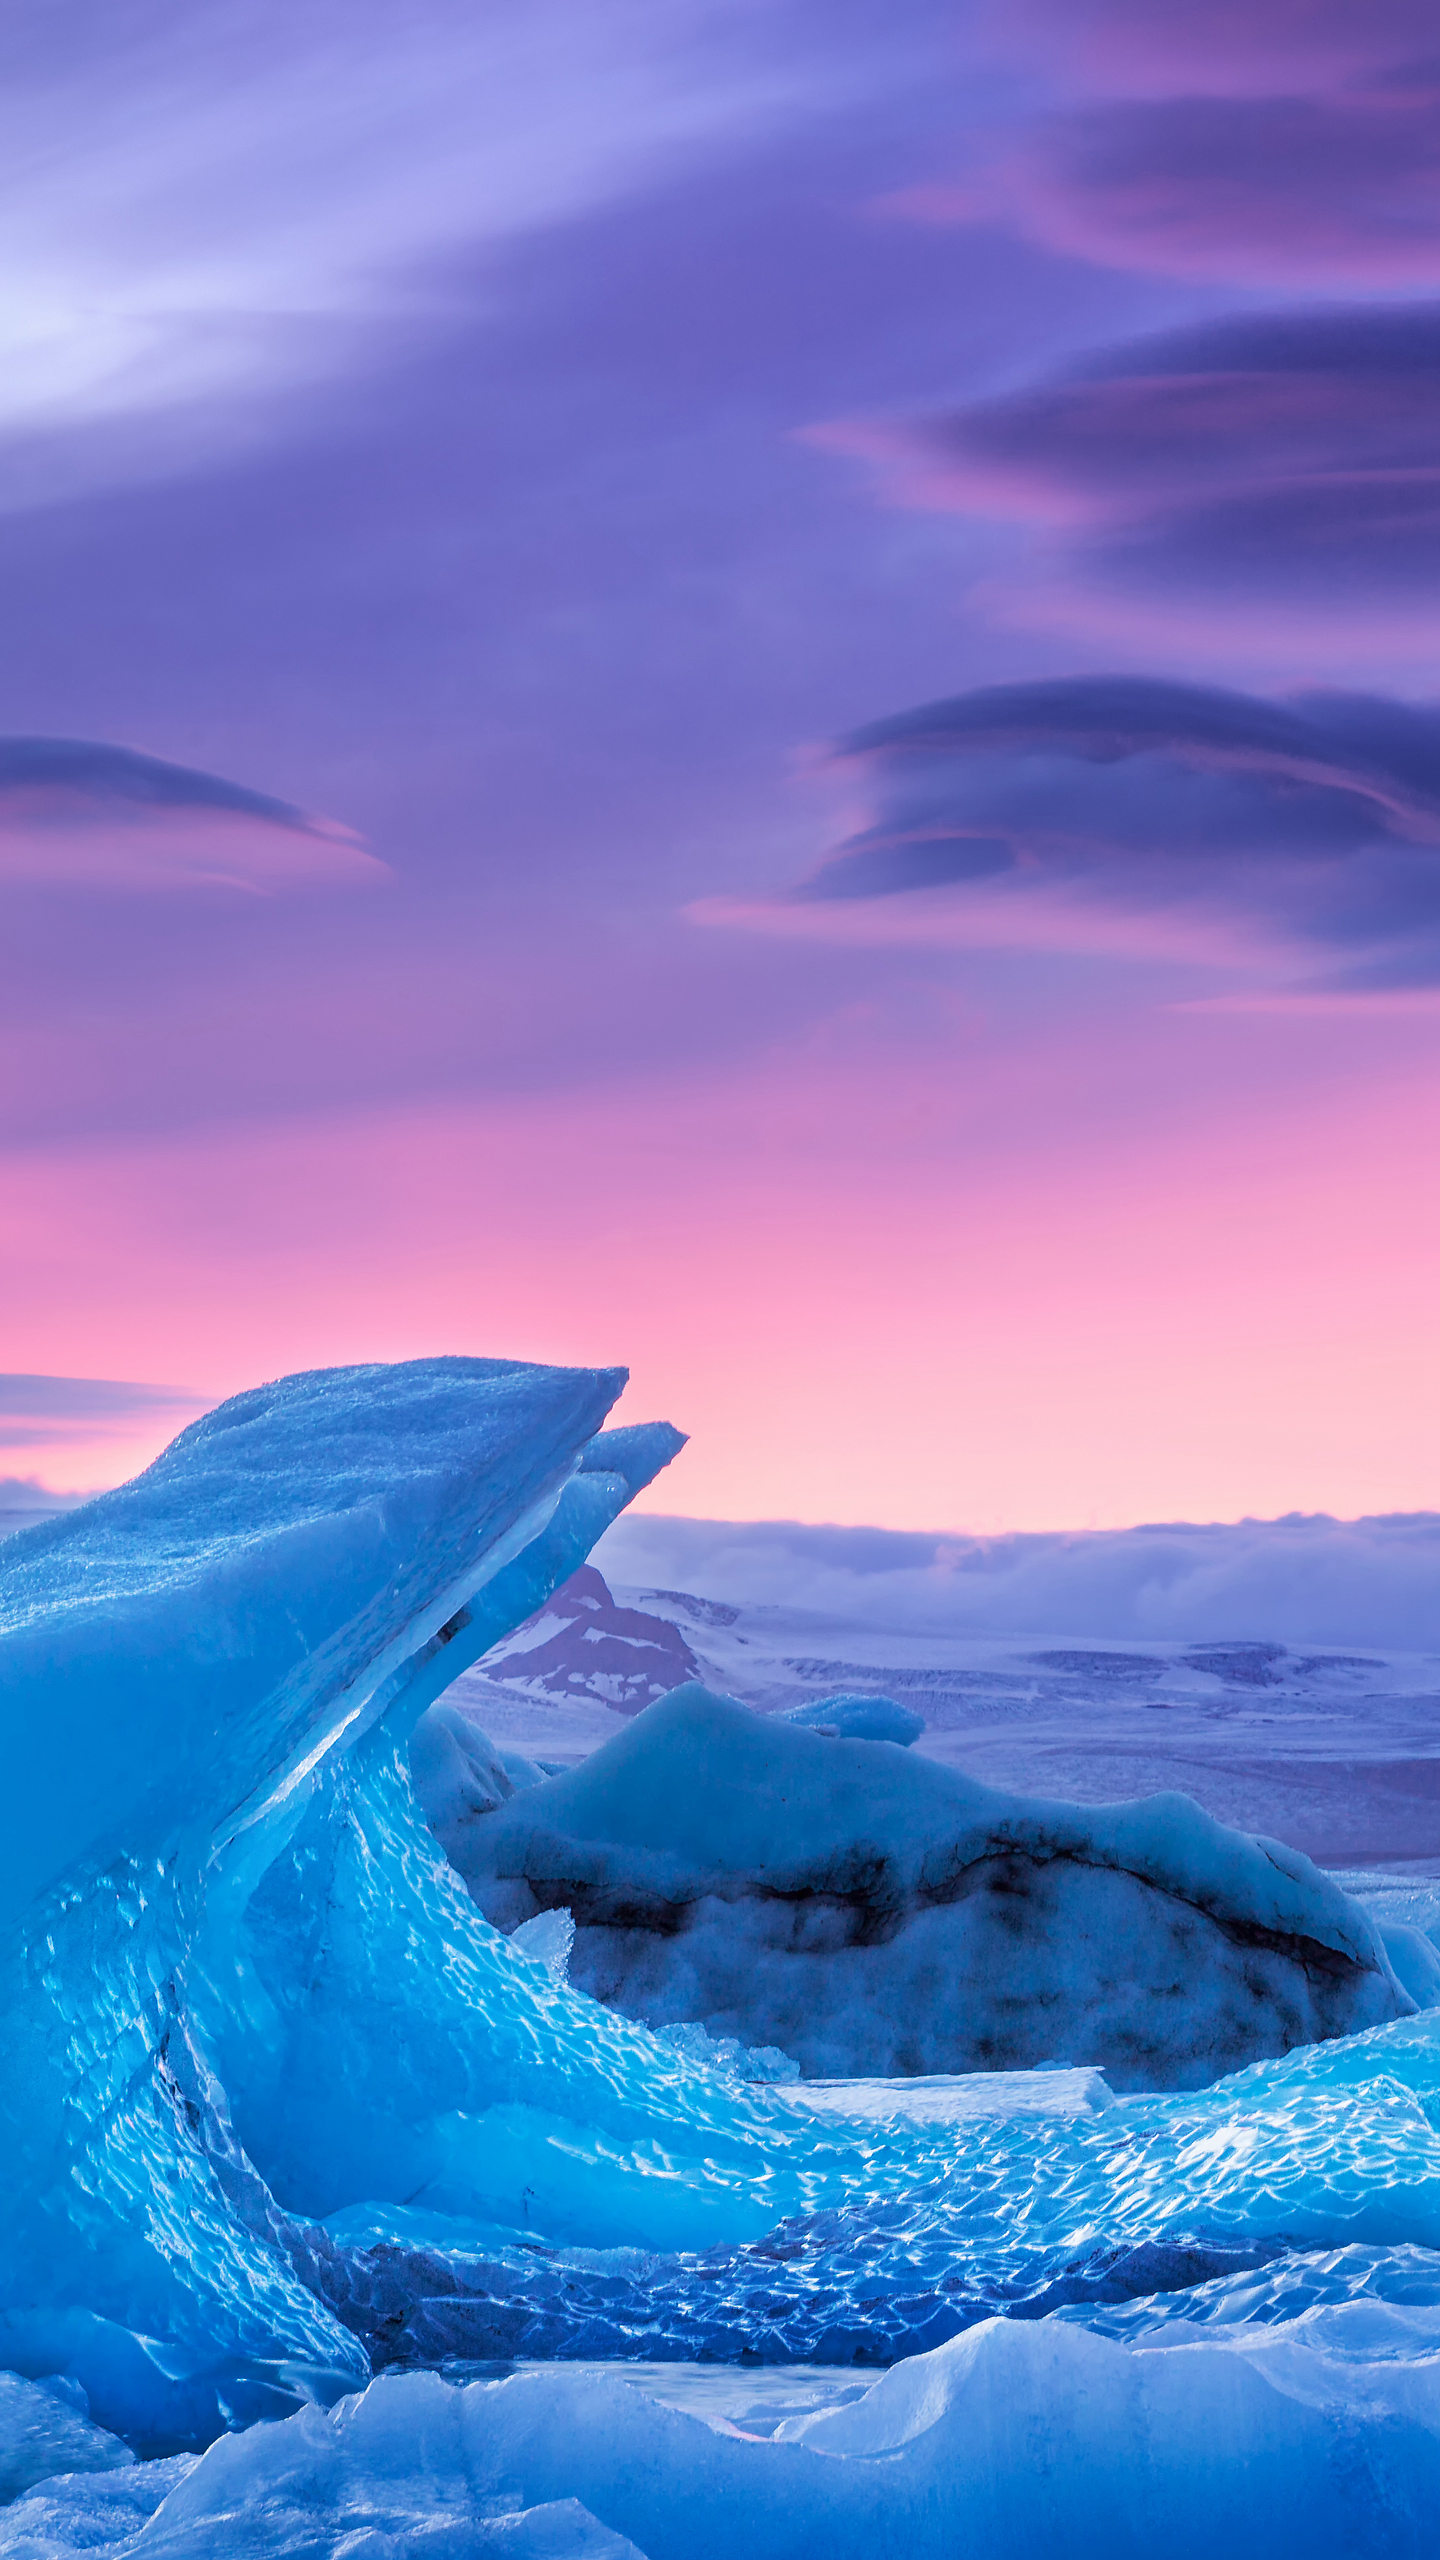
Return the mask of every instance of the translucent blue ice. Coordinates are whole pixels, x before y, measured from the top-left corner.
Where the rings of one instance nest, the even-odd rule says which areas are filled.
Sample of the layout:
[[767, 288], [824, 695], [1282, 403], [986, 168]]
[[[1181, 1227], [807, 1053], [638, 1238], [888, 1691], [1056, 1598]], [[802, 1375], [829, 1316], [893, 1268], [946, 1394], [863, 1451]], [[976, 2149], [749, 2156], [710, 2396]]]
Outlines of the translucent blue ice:
[[1213, 2090], [1069, 2116], [820, 2117], [600, 2008], [484, 1924], [416, 1812], [406, 1749], [413, 1722], [457, 1671], [535, 1609], [678, 1442], [666, 1428], [601, 1432], [622, 1374], [445, 1360], [313, 1374], [237, 1398], [188, 1432], [135, 1484], [6, 1544], [0, 1564], [0, 2003], [6, 2022], [0, 2089], [0, 2369], [83, 2386], [91, 2422], [156, 2453], [365, 2381], [375, 2363], [508, 2353], [887, 2358], [951, 2335], [995, 2305], [1108, 2300], [1341, 2247], [1440, 2249], [1440, 2020], [1426, 2015], [1252, 2070]]

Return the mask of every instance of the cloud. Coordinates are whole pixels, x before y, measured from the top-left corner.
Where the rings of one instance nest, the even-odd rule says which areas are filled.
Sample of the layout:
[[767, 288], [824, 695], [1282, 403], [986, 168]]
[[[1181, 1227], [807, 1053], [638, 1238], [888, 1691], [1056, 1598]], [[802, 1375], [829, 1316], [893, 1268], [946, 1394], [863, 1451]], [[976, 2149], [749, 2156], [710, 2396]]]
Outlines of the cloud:
[[[995, 191], [1031, 238], [1098, 263], [1183, 277], [1323, 289], [1440, 285], [1440, 157], [1435, 149], [1440, 82], [1433, 74], [1399, 89], [1358, 97], [1181, 98], [1093, 107], [1047, 121], [1004, 164], [987, 193], [993, 220]], [[916, 210], [936, 216], [973, 210], [973, 201], [941, 190], [912, 199]]]
[[0, 436], [7, 446], [1, 505], [30, 504], [69, 489], [177, 471], [251, 442], [298, 392], [352, 377], [476, 315], [479, 259], [690, 167], [702, 156], [806, 124], [887, 75], [881, 40], [858, 63], [836, 46], [819, 66], [803, 0], [737, 8], [724, 0], [676, 0], [660, 14], [645, 0], [487, 0], [416, 0], [401, 13], [374, 0], [254, 0], [227, 12], [175, 5], [117, 10], [105, 0], [66, 0], [0, 35], [0, 213], [7, 242], [6, 297], [0, 320]]
[[735, 1523], [629, 1514], [608, 1532], [595, 1554], [606, 1577], [627, 1587], [688, 1590], [732, 1605], [771, 1606], [845, 1626], [906, 1634], [1189, 1642], [1258, 1639], [1294, 1645], [1336, 1645], [1429, 1650], [1440, 1646], [1440, 1514], [1418, 1514], [1342, 1521], [1318, 1515], [1217, 1525], [1178, 1524], [1114, 1531], [980, 1538], [763, 1522]]
[[1032, 0], [1007, 8], [991, 39], [1060, 92], [1062, 106], [1034, 117], [1018, 137], [1001, 134], [978, 177], [901, 191], [893, 207], [929, 220], [994, 223], [999, 217], [1066, 254], [1129, 270], [1325, 289], [1432, 286], [1440, 281], [1440, 179], [1434, 142], [1440, 95], [1440, 26], [1430, 8], [1398, 0], [1358, 9], [1344, 0], [1186, 0], [1186, 5], [1151, 7], [1141, 0]]
[[[204, 1408], [204, 1399], [180, 1388], [148, 1383], [26, 1373], [0, 1373], [0, 1448], [11, 1449], [83, 1443], [110, 1437], [127, 1437], [158, 1422], [186, 1420]], [[58, 1497], [37, 1494], [31, 1508], [54, 1507]]]
[[1183, 595], [1255, 606], [1305, 599], [1347, 616], [1402, 604], [1428, 612], [1440, 559], [1440, 304], [1252, 314], [1129, 342], [1012, 391], [909, 422], [863, 423], [817, 430], [817, 441], [876, 461], [900, 502], [1027, 523], [1068, 568], [1122, 596], [1179, 604]]
[[74, 1507], [84, 1497], [53, 1492], [29, 1478], [0, 1476], [0, 1538]]
[[995, 0], [996, 33], [1006, 46], [1017, 46], [1071, 80], [1115, 94], [1184, 91], [1197, 95], [1230, 96], [1252, 94], [1260, 87], [1309, 90], [1383, 76], [1395, 66], [1417, 64], [1435, 56], [1437, 29], [1432, 0], [1305, 0], [1168, 0], [1162, 9], [1149, 0], [1002, 0]]
[[98, 886], [130, 890], [223, 887], [262, 892], [382, 879], [387, 871], [346, 828], [241, 785], [114, 745], [75, 739], [0, 737], [0, 882]]
[[1260, 973], [1269, 985], [1350, 993], [1440, 985], [1440, 712], [1369, 696], [1315, 693], [1282, 702], [1131, 675], [1076, 677], [983, 689], [877, 723], [843, 742], [875, 815], [790, 895], [789, 914], [905, 899], [917, 909], [912, 929], [921, 939], [1201, 960]]

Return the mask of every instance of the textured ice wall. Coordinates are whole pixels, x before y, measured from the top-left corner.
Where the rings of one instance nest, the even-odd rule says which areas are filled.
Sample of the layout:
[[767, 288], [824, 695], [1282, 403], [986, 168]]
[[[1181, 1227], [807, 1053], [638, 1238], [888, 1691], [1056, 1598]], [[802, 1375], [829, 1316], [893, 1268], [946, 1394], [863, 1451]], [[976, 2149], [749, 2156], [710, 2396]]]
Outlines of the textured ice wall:
[[[1079, 2318], [1154, 2298], [1182, 2305], [1193, 2288], [1231, 2284], [1230, 2310], [1267, 2322], [1359, 2293], [1440, 2307], [1440, 2014], [1433, 2012], [1254, 2067], [1201, 2092], [1109, 2103], [1091, 2074], [1062, 2073], [864, 2088], [845, 2131], [858, 2148], [860, 2174], [832, 2188], [832, 2200], [752, 2239], [681, 2254], [567, 2249], [376, 2207], [338, 2217], [356, 2285], [367, 2287], [376, 2347], [388, 2359], [432, 2362], [505, 2356], [705, 2357], [881, 2364], [933, 2347], [998, 2310], [1031, 2319], [1071, 2305]], [[806, 2086], [752, 2093], [774, 2116], [795, 2121]]]
[[0, 2364], [22, 2373], [79, 2375], [98, 2418], [137, 2439], [183, 2442], [368, 2369], [364, 2352], [330, 2307], [345, 2278], [314, 2214], [365, 2197], [433, 2196], [520, 2229], [541, 2213], [557, 2230], [678, 2241], [761, 2229], [806, 2192], [780, 2157], [773, 2176], [746, 2156], [745, 2108], [676, 2053], [660, 2066], [642, 2030], [597, 2035], [589, 2006], [493, 1936], [466, 1901], [416, 1814], [402, 1757], [411, 1724], [453, 1673], [531, 1612], [679, 1441], [665, 1426], [596, 1435], [624, 1373], [544, 1370], [504, 1361], [441, 1360], [303, 1376], [236, 1398], [187, 1432], [134, 1484], [6, 1544], [0, 1583], [0, 2003], [8, 2026], [0, 2068]]

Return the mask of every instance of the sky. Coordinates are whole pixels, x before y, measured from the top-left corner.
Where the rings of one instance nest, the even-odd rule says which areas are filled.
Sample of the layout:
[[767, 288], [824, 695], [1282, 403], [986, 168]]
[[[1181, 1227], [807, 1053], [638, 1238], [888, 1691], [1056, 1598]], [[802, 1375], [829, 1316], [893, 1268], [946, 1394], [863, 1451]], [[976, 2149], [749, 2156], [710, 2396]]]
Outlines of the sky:
[[907, 0], [413, 0], [49, 0], [0, 26], [0, 902], [0, 1474], [72, 1491], [120, 1480], [218, 1397], [289, 1369], [450, 1350], [631, 1367], [624, 1416], [665, 1413], [693, 1436], [646, 1502], [663, 1513], [985, 1533], [1440, 1508], [1440, 1076], [1440, 152], [1440, 49], [1421, 0]]

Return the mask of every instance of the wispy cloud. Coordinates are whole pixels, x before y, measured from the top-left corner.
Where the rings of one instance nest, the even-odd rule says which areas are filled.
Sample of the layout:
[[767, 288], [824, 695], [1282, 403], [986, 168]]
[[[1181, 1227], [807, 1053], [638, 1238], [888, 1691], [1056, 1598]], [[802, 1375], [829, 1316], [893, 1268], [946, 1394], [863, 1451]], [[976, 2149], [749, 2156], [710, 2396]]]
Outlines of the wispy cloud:
[[[351, 374], [406, 333], [449, 326], [487, 290], [472, 271], [479, 255], [672, 173], [715, 145], [823, 112], [828, 84], [794, 41], [801, 8], [681, 0], [659, 15], [642, 0], [488, 0], [421, 0], [399, 13], [368, 0], [323, 0], [300, 11], [272, 0], [200, 12], [169, 0], [141, 14], [89, 0], [64, 0], [0, 35], [0, 213], [8, 248], [0, 324], [0, 434], [9, 448], [0, 503], [12, 506], [73, 486], [186, 468], [259, 432], [268, 406], [298, 388]], [[856, 66], [837, 56], [830, 79], [837, 90], [857, 80]]]
[[241, 785], [118, 746], [70, 738], [0, 738], [0, 883], [81, 884], [124, 890], [227, 888], [256, 892], [383, 879], [387, 871], [343, 826]]
[[1351, 0], [1169, 0], [1163, 9], [1146, 0], [991, 0], [995, 38], [1004, 46], [1023, 48], [1071, 81], [1120, 93], [1151, 94], [1177, 91], [1218, 96], [1348, 85], [1435, 53], [1436, 23], [1431, 0], [1368, 0], [1362, 9]]
[[[1371, 95], [1338, 97], [1179, 98], [1092, 107], [1044, 122], [995, 174], [1000, 200], [1030, 235], [1063, 252], [1104, 264], [1189, 278], [1322, 288], [1433, 286], [1440, 282], [1440, 162], [1435, 149], [1440, 80], [1432, 74]], [[939, 189], [913, 197], [914, 210], [934, 217], [974, 211], [967, 198]]]

